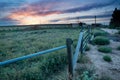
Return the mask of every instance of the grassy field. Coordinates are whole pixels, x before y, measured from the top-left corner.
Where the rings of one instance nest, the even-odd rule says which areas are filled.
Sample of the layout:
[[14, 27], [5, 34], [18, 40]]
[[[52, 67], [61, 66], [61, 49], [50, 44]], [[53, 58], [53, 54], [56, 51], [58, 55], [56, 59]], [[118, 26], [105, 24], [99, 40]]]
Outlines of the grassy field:
[[[72, 38], [72, 39], [77, 41], [80, 30], [78, 29], [42, 29], [44, 30], [39, 30], [21, 31], [13, 31], [3, 32], [5, 31], [0, 32], [0, 61], [2, 61], [18, 57], [30, 54], [48, 49], [64, 45], [66, 44], [66, 38]], [[33, 57], [33, 58], [21, 61], [19, 61], [15, 63], [1, 67], [0, 72], [0, 80], [37, 80], [45, 80], [49, 79], [49, 77], [54, 75], [55, 73], [59, 73], [62, 69], [63, 71], [66, 64], [67, 64], [66, 55], [66, 49], [62, 49], [64, 50], [57, 51], [50, 54], [46, 54], [41, 56]]]

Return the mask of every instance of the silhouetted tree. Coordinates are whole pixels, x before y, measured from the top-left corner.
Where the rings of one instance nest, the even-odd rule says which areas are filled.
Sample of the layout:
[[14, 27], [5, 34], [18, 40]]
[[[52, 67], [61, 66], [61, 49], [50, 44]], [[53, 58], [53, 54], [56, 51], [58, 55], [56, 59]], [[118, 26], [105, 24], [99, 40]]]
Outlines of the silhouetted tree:
[[120, 27], [120, 9], [119, 11], [116, 7], [115, 10], [113, 12], [112, 17], [110, 23], [111, 26], [114, 26], [114, 28], [119, 27]]

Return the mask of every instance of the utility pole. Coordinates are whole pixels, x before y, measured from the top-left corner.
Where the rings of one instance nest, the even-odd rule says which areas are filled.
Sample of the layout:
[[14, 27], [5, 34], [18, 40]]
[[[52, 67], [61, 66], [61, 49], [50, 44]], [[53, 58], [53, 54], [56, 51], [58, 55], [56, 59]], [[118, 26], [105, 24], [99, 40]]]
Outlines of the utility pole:
[[95, 17], [95, 27], [96, 25], [96, 15]]
[[80, 21], [79, 22], [79, 17], [77, 17], [78, 21], [78, 25]]

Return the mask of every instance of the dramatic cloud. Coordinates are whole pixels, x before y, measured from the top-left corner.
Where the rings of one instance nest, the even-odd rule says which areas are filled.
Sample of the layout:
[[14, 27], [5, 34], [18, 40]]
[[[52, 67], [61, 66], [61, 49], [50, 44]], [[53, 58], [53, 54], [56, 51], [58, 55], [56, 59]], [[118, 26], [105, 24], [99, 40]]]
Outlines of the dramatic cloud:
[[6, 11], [10, 11], [10, 12], [21, 7], [25, 2], [25, 0], [21, 0], [16, 2], [17, 1], [11, 0], [1, 0], [0, 3], [0, 11], [3, 11], [1, 12]]
[[102, 8], [108, 6], [109, 6], [115, 3], [115, 0], [113, 0], [113, 1], [105, 3], [95, 3], [89, 4], [75, 8], [70, 9], [62, 11], [64, 13], [68, 13], [77, 12], [80, 11], [78, 12], [83, 11], [87, 11], [93, 9]]
[[1, 18], [0, 21], [0, 25], [15, 25], [19, 24], [17, 20], [12, 20], [11, 18], [5, 17], [6, 18]]
[[77, 12], [86, 11], [99, 8], [105, 7], [111, 5], [115, 3], [115, 0], [111, 1], [112, 2], [101, 3], [97, 3], [87, 4], [83, 6], [77, 7], [71, 9], [63, 10], [54, 10], [55, 7], [60, 4], [60, 2], [52, 0], [51, 3], [49, 0], [47, 3], [44, 1], [36, 3], [31, 4], [17, 10], [12, 13], [16, 13], [17, 14], [19, 12], [24, 13], [28, 13], [28, 12], [32, 15], [46, 16], [49, 15], [56, 14], [71, 13]]
[[46, 23], [47, 21], [42, 20], [41, 22], [41, 20], [43, 16], [46, 17], [44, 16], [56, 14], [60, 14], [60, 12], [58, 11], [50, 11], [53, 7], [54, 6], [50, 3], [46, 5], [46, 3], [34, 3], [32, 4], [26, 5], [23, 7], [19, 9], [14, 11], [13, 13], [8, 16], [9, 19], [10, 17], [10, 19], [19, 21], [21, 24], [40, 24], [42, 21], [42, 23]]
[[[75, 17], [65, 18], [60, 19], [50, 20], [50, 22], [58, 22], [64, 20], [73, 20], [84, 19], [94, 19], [96, 17], [92, 15], [88, 15], [86, 16], [79, 16]], [[110, 18], [112, 14], [109, 13], [109, 14], [96, 15], [97, 18]], [[89, 21], [90, 21], [91, 20], [89, 20]]]
[[[52, 22], [58, 22], [62, 20], [67, 20], [76, 19], [76, 16], [80, 16], [79, 18], [84, 19], [89, 19], [94, 17], [94, 16], [90, 14], [90, 16], [86, 16], [83, 14], [81, 15], [81, 13], [88, 12], [88, 14], [92, 12], [90, 11], [98, 11], [99, 13], [98, 9], [100, 10], [101, 8], [105, 9], [105, 7], [112, 6], [115, 4], [116, 4], [115, 0], [103, 0], [97, 1], [99, 0], [92, 0], [90, 3], [89, 0], [82, 1], [82, 0], [78, 1], [80, 0], [1, 0], [0, 3], [0, 21], [3, 25], [4, 22], [10, 24], [8, 23], [13, 21], [13, 23], [17, 22], [17, 24], [38, 24], [42, 23], [44, 24]], [[68, 15], [71, 17], [71, 15], [75, 17], [69, 18], [65, 18], [66, 16], [65, 17], [64, 15], [64, 19], [57, 19], [62, 17], [58, 16], [63, 14]], [[106, 12], [104, 15], [102, 14], [96, 17], [100, 18], [104, 18], [109, 16], [109, 17], [112, 15], [106, 15]], [[75, 15], [73, 14], [77, 12], [79, 12], [80, 15]], [[52, 19], [53, 17], [55, 18], [53, 19]], [[50, 18], [51, 18], [51, 20], [49, 20]]]

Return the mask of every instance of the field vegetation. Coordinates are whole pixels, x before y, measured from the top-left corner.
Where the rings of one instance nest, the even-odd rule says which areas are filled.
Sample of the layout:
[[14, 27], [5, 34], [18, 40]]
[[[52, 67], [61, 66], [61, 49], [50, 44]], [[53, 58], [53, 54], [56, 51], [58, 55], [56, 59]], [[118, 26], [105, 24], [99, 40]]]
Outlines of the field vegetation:
[[[80, 30], [78, 29], [41, 29], [43, 30], [39, 30], [21, 31], [4, 31], [0, 32], [0, 61], [4, 61], [10, 59], [26, 55], [31, 54], [48, 49], [64, 45], [66, 44], [66, 38], [72, 38], [73, 40], [77, 40], [79, 35]], [[56, 73], [58, 73], [62, 70], [64, 70], [66, 63], [67, 65], [66, 49], [64, 49], [62, 50], [40, 56], [34, 57], [33, 58], [20, 61], [5, 66], [1, 66], [0, 75], [0, 80], [18, 80], [16, 79], [25, 80], [45, 80], [50, 79], [48, 78]], [[66, 74], [67, 76], [67, 73]]]

